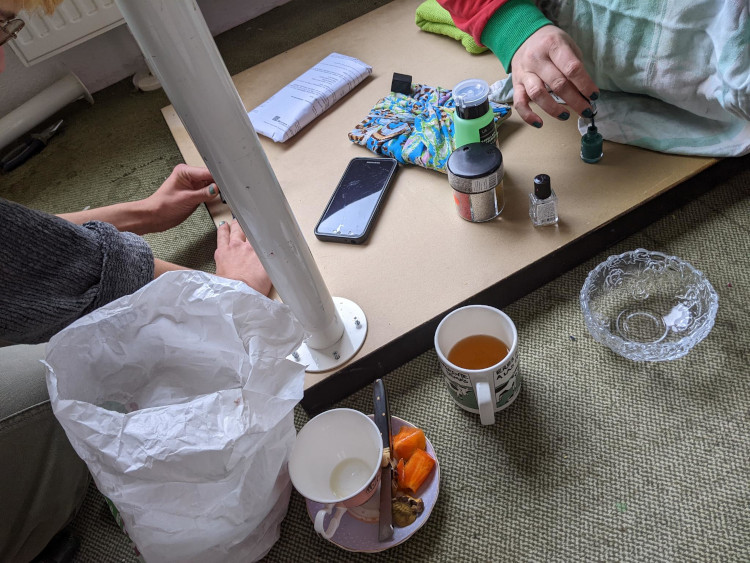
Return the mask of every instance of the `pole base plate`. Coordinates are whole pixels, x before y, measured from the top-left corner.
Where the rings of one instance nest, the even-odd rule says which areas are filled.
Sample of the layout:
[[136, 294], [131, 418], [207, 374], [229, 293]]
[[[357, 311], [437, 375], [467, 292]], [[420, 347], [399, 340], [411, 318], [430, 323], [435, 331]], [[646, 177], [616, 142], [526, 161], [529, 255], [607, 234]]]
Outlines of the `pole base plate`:
[[350, 300], [336, 296], [332, 297], [338, 314], [344, 326], [343, 336], [331, 346], [321, 349], [312, 349], [304, 343], [287, 358], [291, 360], [306, 366], [306, 373], [319, 373], [334, 369], [344, 364], [349, 360], [359, 351], [363, 344], [367, 333], [367, 322], [364, 312], [357, 304]]

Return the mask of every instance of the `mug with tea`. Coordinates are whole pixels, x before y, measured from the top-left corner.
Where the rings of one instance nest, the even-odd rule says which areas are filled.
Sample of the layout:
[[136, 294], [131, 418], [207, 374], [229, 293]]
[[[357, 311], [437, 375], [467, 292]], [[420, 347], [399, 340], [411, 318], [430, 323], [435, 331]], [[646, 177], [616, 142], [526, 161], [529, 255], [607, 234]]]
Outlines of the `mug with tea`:
[[370, 499], [379, 487], [381, 463], [383, 459], [383, 447], [380, 432], [371, 418], [355, 409], [339, 408], [323, 412], [310, 420], [299, 432], [291, 452], [288, 464], [290, 478], [294, 486], [301, 495], [310, 500], [325, 505], [315, 514], [314, 525], [316, 531], [328, 540], [334, 535], [344, 514], [349, 510], [360, 506]]
[[470, 305], [454, 310], [443, 318], [436, 331], [434, 341], [446, 385], [453, 400], [463, 409], [480, 414], [480, 420], [483, 425], [495, 424], [494, 414], [510, 405], [520, 392], [521, 379], [518, 360], [517, 331], [513, 321], [503, 312], [493, 307], [482, 305]]

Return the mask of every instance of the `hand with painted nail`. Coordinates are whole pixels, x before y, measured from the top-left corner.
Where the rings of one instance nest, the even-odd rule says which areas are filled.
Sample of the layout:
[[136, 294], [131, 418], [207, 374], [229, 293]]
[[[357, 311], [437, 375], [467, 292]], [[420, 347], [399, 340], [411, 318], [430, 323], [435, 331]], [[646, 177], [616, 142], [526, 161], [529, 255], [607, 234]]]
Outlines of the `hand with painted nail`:
[[272, 283], [253, 247], [248, 241], [238, 222], [235, 218], [230, 223], [222, 222], [217, 230], [217, 248], [214, 254], [216, 265], [216, 275], [230, 279], [241, 281], [264, 295], [268, 295], [271, 291]]
[[120, 231], [134, 233], [140, 235], [164, 231], [180, 224], [188, 218], [200, 204], [210, 201], [218, 197], [218, 190], [209, 171], [205, 168], [188, 166], [179, 163], [161, 186], [150, 196], [141, 200], [119, 203], [107, 206], [58, 215], [73, 223], [81, 225], [89, 221], [100, 221], [112, 224]]
[[511, 73], [514, 89], [514, 106], [520, 117], [529, 124], [538, 128], [542, 126], [544, 120], [529, 106], [532, 100], [546, 113], [560, 120], [567, 120], [570, 116], [569, 110], [552, 97], [550, 90], [565, 101], [572, 110], [584, 117], [591, 117], [592, 112], [589, 100], [598, 99], [598, 88], [584, 68], [581, 51], [568, 34], [557, 26], [545, 25], [530, 35], [513, 56], [511, 62]]
[[170, 175], [158, 189], [150, 196], [141, 202], [146, 212], [152, 214], [152, 228], [149, 232], [158, 232], [166, 230], [180, 224], [191, 215], [200, 204], [210, 201], [218, 197], [218, 189], [210, 173], [207, 168], [189, 166], [185, 164], [180, 164], [175, 167]]

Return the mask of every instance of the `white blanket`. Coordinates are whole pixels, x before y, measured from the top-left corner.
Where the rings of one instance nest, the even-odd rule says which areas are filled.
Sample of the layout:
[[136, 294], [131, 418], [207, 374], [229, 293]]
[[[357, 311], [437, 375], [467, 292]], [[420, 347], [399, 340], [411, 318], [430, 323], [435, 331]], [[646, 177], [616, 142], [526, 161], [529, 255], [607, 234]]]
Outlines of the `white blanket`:
[[[669, 153], [720, 157], [745, 155], [750, 152], [750, 11], [748, 0], [700, 0], [689, 2], [673, 0], [561, 0], [556, 24], [569, 33], [582, 50], [586, 68], [601, 90], [596, 125], [605, 139]], [[495, 101], [508, 101], [513, 96], [509, 80], [493, 85]], [[583, 134], [589, 122], [579, 119], [579, 128]]]

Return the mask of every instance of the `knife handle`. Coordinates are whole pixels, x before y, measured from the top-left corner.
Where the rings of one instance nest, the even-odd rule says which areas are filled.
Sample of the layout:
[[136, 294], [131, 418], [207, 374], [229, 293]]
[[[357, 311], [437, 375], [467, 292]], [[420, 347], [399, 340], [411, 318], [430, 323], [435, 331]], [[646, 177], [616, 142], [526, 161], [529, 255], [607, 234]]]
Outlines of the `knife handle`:
[[17, 147], [2, 159], [0, 162], [3, 172], [10, 172], [24, 163], [36, 154], [40, 152], [45, 147], [45, 143], [38, 139], [32, 139]]
[[374, 418], [375, 422], [381, 434], [383, 442], [383, 458], [381, 462], [379, 510], [379, 520], [378, 539], [382, 542], [390, 540], [393, 536], [394, 531], [392, 519], [392, 497], [391, 490], [393, 475], [390, 462], [391, 454], [391, 421], [385, 386], [382, 379], [377, 379], [373, 384]]
[[[391, 445], [390, 426], [390, 415], [386, 392], [384, 382], [379, 378], [373, 383], [374, 416], [376, 424], [381, 433], [384, 453], [384, 459], [389, 460], [391, 454], [390, 449]], [[388, 456], [386, 459], [386, 450]]]

